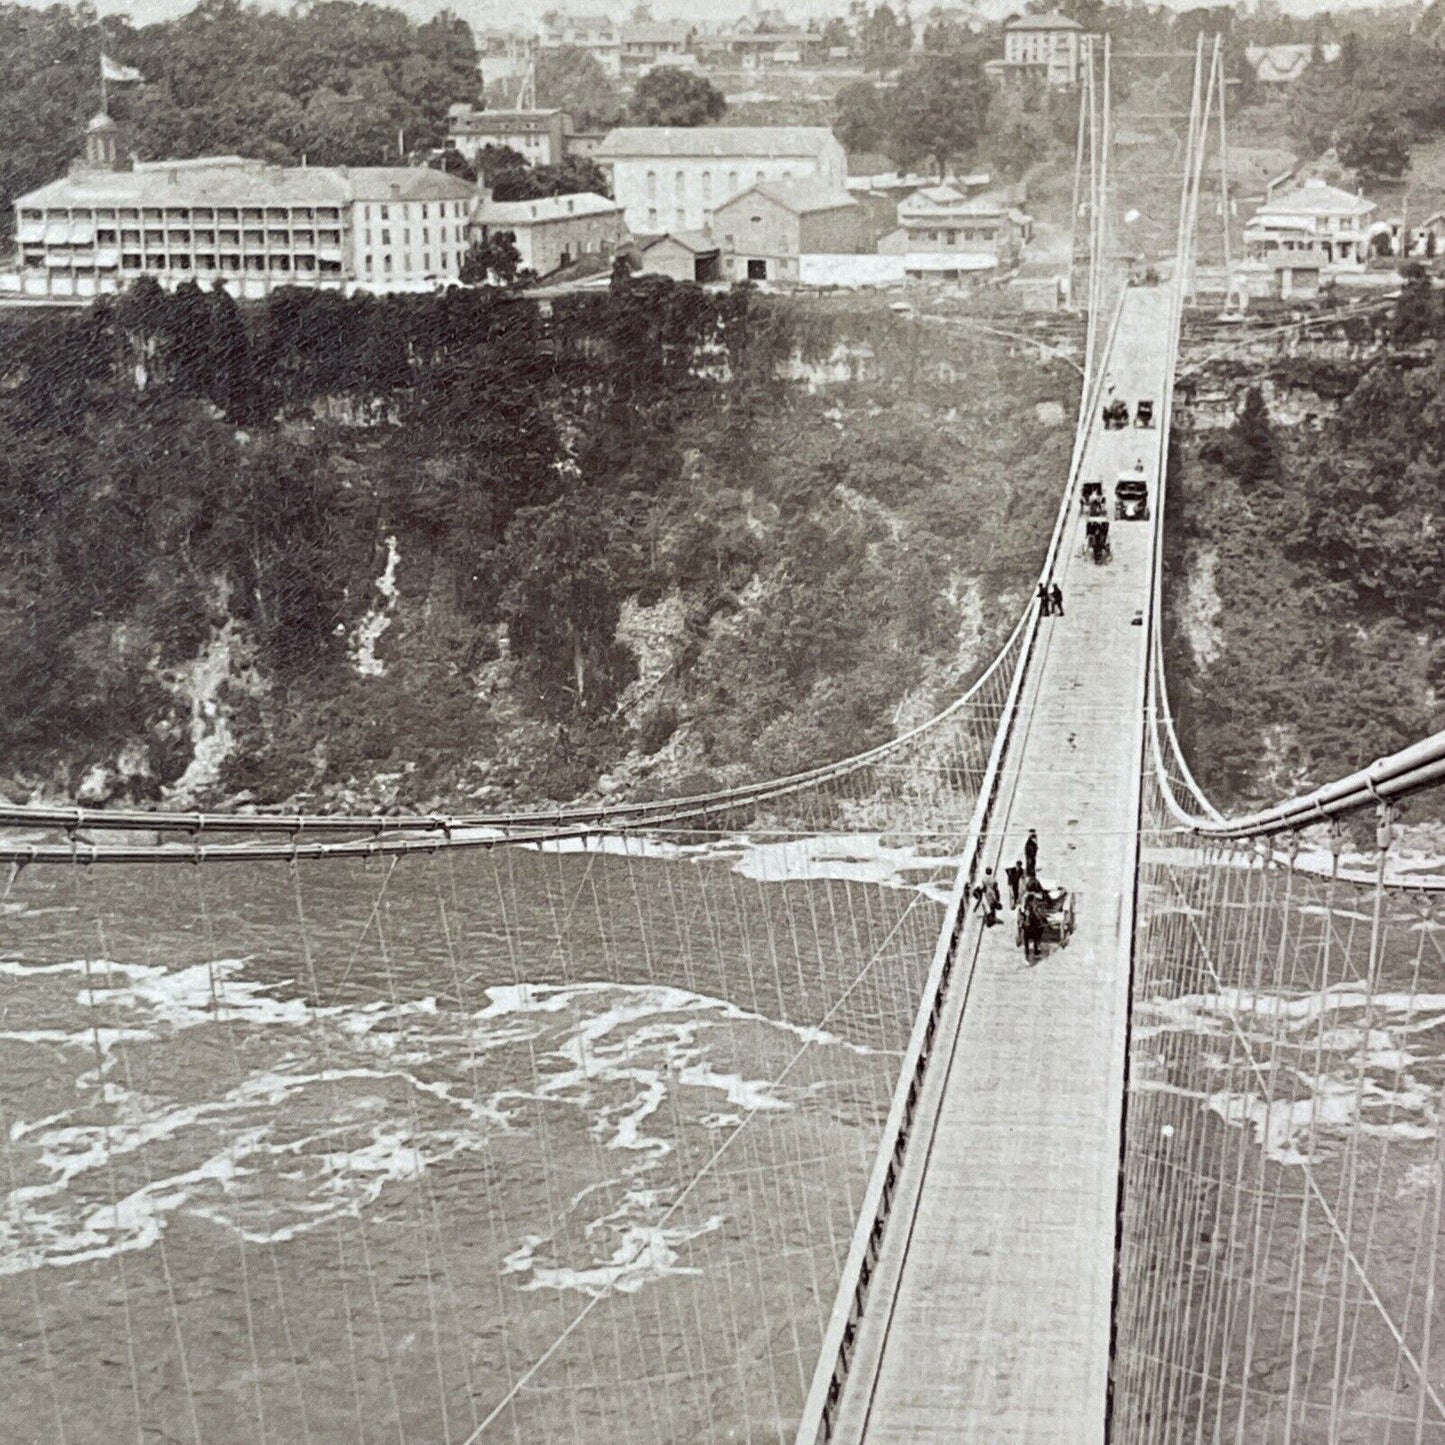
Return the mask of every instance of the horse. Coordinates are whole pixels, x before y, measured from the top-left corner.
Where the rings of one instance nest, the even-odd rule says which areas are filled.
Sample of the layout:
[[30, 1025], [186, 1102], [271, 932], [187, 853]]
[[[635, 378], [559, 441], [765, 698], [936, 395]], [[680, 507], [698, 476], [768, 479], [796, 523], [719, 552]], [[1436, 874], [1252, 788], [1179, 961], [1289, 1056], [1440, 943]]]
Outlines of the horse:
[[1020, 924], [1026, 961], [1034, 961], [1042, 957], [1046, 926], [1046, 912], [1042, 901], [1037, 895], [1030, 893], [1021, 902]]

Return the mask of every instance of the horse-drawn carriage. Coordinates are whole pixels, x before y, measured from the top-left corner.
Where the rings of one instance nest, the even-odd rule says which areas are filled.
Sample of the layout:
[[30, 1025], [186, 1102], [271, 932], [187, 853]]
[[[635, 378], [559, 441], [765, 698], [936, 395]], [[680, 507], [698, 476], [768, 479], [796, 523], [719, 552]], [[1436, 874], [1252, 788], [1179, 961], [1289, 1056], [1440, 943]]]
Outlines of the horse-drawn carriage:
[[1108, 520], [1103, 517], [1089, 517], [1086, 522], [1086, 546], [1094, 564], [1101, 564], [1111, 559], [1112, 555]]
[[1137, 404], [1134, 426], [1141, 428], [1152, 428], [1154, 424], [1154, 404], [1152, 400], [1146, 399], [1140, 399]]
[[1089, 481], [1082, 484], [1080, 499], [1081, 510], [1084, 515], [1091, 518], [1107, 516], [1107, 504], [1103, 483], [1098, 481]]
[[1025, 890], [1017, 911], [1016, 940], [1029, 960], [1041, 958], [1045, 943], [1056, 943], [1060, 946], [1066, 945], [1074, 930], [1075, 922], [1073, 896], [1064, 888], [1051, 889], [1041, 883]]
[[1122, 397], [1114, 397], [1104, 405], [1102, 416], [1104, 426], [1106, 430], [1117, 430], [1126, 428], [1129, 424], [1129, 409], [1128, 404]]
[[1139, 474], [1123, 474], [1115, 485], [1115, 518], [1119, 520], [1148, 520], [1149, 514], [1147, 481]]

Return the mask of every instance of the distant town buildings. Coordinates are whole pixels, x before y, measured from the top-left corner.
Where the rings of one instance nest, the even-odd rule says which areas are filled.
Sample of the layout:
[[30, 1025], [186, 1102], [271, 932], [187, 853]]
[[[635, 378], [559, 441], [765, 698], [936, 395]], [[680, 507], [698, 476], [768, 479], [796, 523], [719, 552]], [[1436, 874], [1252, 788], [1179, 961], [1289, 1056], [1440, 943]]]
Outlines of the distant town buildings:
[[619, 27], [619, 57], [620, 73], [625, 77], [637, 78], [659, 65], [680, 68], [696, 68], [697, 64], [689, 49], [690, 28], [683, 24], [637, 23]]
[[531, 165], [556, 165], [567, 154], [566, 142], [571, 127], [568, 113], [559, 109], [511, 110], [487, 110], [455, 103], [448, 110], [447, 141], [473, 164], [487, 145], [513, 149]]
[[812, 181], [837, 191], [845, 189], [847, 157], [829, 128], [818, 127], [627, 127], [612, 131], [597, 150], [595, 159], [610, 176], [613, 195], [624, 209], [629, 228], [636, 234], [711, 230], [715, 211], [743, 190], [759, 181]]
[[1034, 79], [1053, 87], [1075, 87], [1080, 83], [1095, 38], [1074, 20], [1059, 14], [1020, 16], [1004, 26], [1004, 54], [1002, 58], [989, 61], [985, 68], [992, 77], [1007, 81]]
[[261, 297], [280, 284], [391, 292], [428, 289], [456, 279], [467, 248], [466, 226], [476, 195], [473, 187], [441, 171], [412, 167], [282, 167], [234, 156], [143, 163], [126, 161], [119, 127], [103, 112], [89, 122], [85, 153], [66, 176], [21, 197], [15, 202], [20, 292], [34, 297], [85, 297], [114, 293], [143, 274], [170, 288], [189, 280], [209, 285], [219, 282], [238, 297]]
[[541, 276], [571, 264], [587, 255], [611, 257], [631, 239], [620, 206], [614, 201], [590, 192], [525, 201], [498, 202], [486, 196], [477, 204], [471, 218], [471, 239], [484, 245], [496, 232], [512, 232], [523, 265]]
[[1276, 195], [1255, 211], [1243, 233], [1248, 258], [1268, 261], [1281, 254], [1293, 254], [1302, 265], [1306, 254], [1318, 257], [1325, 266], [1357, 267], [1365, 263], [1369, 241], [1369, 219], [1376, 209], [1374, 203], [1316, 179], [1307, 179], [1302, 186]]
[[588, 52], [597, 60], [607, 74], [615, 78], [621, 75], [621, 39], [618, 27], [609, 15], [571, 15], [561, 11], [550, 11], [543, 15], [539, 40], [541, 49], [572, 47]]
[[642, 272], [665, 275], [677, 280], [704, 283], [722, 280], [719, 244], [703, 232], [679, 232], [644, 239], [639, 246]]
[[978, 192], [965, 181], [921, 188], [897, 204], [898, 227], [878, 242], [879, 253], [905, 256], [907, 273], [914, 277], [953, 278], [1015, 267], [1032, 237], [1032, 220], [1021, 208], [1023, 195], [1017, 189]]
[[798, 281], [800, 257], [806, 254], [846, 254], [859, 252], [862, 238], [862, 212], [858, 202], [837, 185], [816, 181], [788, 182], [758, 181], [718, 207], [713, 230], [719, 237], [728, 280]]

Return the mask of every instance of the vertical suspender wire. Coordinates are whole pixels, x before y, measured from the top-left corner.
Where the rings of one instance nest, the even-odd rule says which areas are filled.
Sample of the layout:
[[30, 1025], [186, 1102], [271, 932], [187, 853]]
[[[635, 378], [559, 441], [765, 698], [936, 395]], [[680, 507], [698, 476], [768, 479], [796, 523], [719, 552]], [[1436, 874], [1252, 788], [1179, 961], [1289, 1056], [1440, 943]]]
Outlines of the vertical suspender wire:
[[1228, 291], [1232, 266], [1230, 224], [1230, 202], [1228, 181], [1226, 98], [1227, 92], [1227, 78], [1222, 49], [1218, 75], [1219, 93], [1219, 134], [1220, 156], [1219, 160], [1221, 208], [1226, 294]]
[[[1303, 1288], [1308, 1256], [1311, 1191], [1307, 1187], [1302, 1192], [1296, 1249], [1293, 1327], [1291, 1334], [1289, 1378], [1282, 1445], [1293, 1445], [1296, 1392], [1300, 1385], [1301, 1333], [1304, 1303]], [[1322, 1001], [1329, 986], [1331, 953], [1334, 935], [1333, 917], [1339, 870], [1339, 853], [1336, 848], [1332, 853], [1331, 869], [1325, 893], [1323, 943], [1318, 993]], [[1308, 1135], [1305, 1147], [1305, 1160], [1313, 1158], [1322, 1104], [1316, 1091], [1313, 1096]], [[1317, 1091], [1323, 1068], [1324, 1029], [1322, 1025], [1316, 1028], [1314, 1074], [1312, 1088]], [[1301, 1427], [1307, 1427], [1307, 1397], [1301, 1401]]]
[[[1284, 1178], [1283, 1165], [1276, 1164], [1275, 1198], [1270, 1207], [1268, 1235], [1264, 1228], [1264, 1201], [1267, 1192], [1275, 1084], [1280, 1075], [1280, 1047], [1287, 1017], [1284, 995], [1284, 961], [1293, 930], [1295, 872], [1292, 857], [1286, 872], [1282, 905], [1271, 899], [1261, 918], [1261, 936], [1256, 954], [1256, 994], [1253, 1012], [1259, 1017], [1259, 983], [1263, 970], [1266, 939], [1264, 935], [1270, 913], [1279, 914], [1279, 941], [1275, 957], [1272, 990], [1275, 1006], [1267, 1010], [1270, 1021], [1270, 1060], [1265, 1072], [1267, 1087], [1256, 1166], [1252, 1256], [1246, 1307], [1244, 1353], [1241, 1369], [1241, 1398], [1235, 1433], [1236, 1445], [1244, 1445], [1250, 1380], [1255, 1354], [1261, 1269], [1268, 1270], [1278, 1198]], [[1261, 1255], [1262, 1235], [1264, 1239], [1263, 1259]]]
[[1424, 1445], [1428, 1381], [1432, 1342], [1432, 1328], [1436, 1294], [1436, 1273], [1439, 1262], [1439, 1247], [1442, 1225], [1445, 1221], [1442, 1201], [1445, 1197], [1445, 1086], [1437, 1094], [1435, 1132], [1435, 1163], [1431, 1187], [1432, 1201], [1429, 1255], [1426, 1273], [1424, 1312], [1420, 1352], [1421, 1369], [1415, 1405], [1415, 1445]]
[[[1080, 89], [1079, 96], [1075, 162], [1072, 196], [1068, 280], [1068, 301], [1071, 308], [1076, 304], [1075, 278], [1078, 244], [1078, 227], [1081, 199], [1087, 100], [1087, 87]], [[1086, 39], [1086, 52], [1092, 65], [1092, 41]]]
[[[41, 1288], [41, 1259], [37, 1256], [32, 1258], [26, 1270], [35, 1311], [37, 1333], [40, 1343], [45, 1376], [48, 1383], [58, 1445], [67, 1445], [68, 1437], [60, 1391], [60, 1383], [52, 1347]], [[17, 1119], [13, 1123], [0, 1111], [0, 1149], [4, 1155], [8, 1188], [12, 1196], [18, 1187], [14, 1161], [14, 1147], [19, 1134], [17, 1127], [21, 1121]], [[18, 874], [18, 869], [12, 867], [3, 897], [8, 900]]]
[[[81, 946], [86, 998], [89, 1007], [91, 1040], [96, 1067], [96, 1079], [100, 1100], [102, 1150], [105, 1158], [117, 1239], [123, 1238], [120, 1211], [119, 1187], [112, 1141], [113, 1122], [118, 1115], [118, 1105], [108, 1100], [105, 1084], [108, 1068], [95, 999], [94, 966], [82, 924]], [[136, 1445], [146, 1445], [146, 1428], [140, 1393], [139, 1372], [130, 1286], [125, 1263], [127, 1250], [117, 1249], [115, 1253], [125, 1325], [127, 1360], [130, 1369]], [[80, 884], [82, 864], [71, 864], [72, 899], [78, 919], [84, 920], [87, 910], [83, 907]]]
[[[215, 966], [218, 955], [214, 926], [210, 915], [203, 865], [196, 865], [193, 870], [196, 886], [196, 898], [205, 946], [207, 977], [215, 1027], [225, 1039], [238, 1085], [244, 1081], [244, 1073], [233, 1033], [225, 1024], [223, 993], [218, 989]], [[262, 1385], [263, 1373], [256, 1333], [244, 1228], [238, 1226], [236, 1232], [247, 1333], [253, 1372], [253, 1389], [258, 1437], [264, 1445], [268, 1437]], [[302, 1387], [273, 1245], [269, 1251], [277, 1294], [277, 1305], [290, 1358], [291, 1371], [305, 1439], [310, 1439], [304, 1392]], [[273, 1213], [269, 1199], [264, 1206], [269, 1218]]]
[[[1244, 1186], [1249, 1117], [1247, 1111], [1241, 1109], [1240, 1127], [1232, 1134], [1235, 1170], [1230, 1193], [1230, 1213], [1220, 1341], [1220, 1376], [1213, 1421], [1212, 1440], [1218, 1445], [1222, 1439], [1233, 1360], [1233, 1335], [1238, 1305], [1238, 1290], [1232, 1285], [1237, 1273], [1235, 1261], [1240, 1249], [1240, 1212]], [[1256, 862], [1259, 867], [1259, 892], [1262, 896], [1267, 885], [1264, 860], [1256, 855], [1246, 854], [1244, 866], [1244, 890], [1240, 910], [1241, 927], [1236, 939], [1237, 956], [1234, 960], [1236, 975], [1252, 931], [1252, 915], [1263, 916], [1263, 909], [1255, 897], [1254, 878]], [[1231, 1036], [1230, 1068], [1227, 1078], [1230, 1094], [1234, 1096], [1236, 1058], [1242, 1048], [1238, 1032]], [[1233, 986], [1236, 998], [1242, 991], [1236, 980]]]
[[[1377, 1133], [1375, 1177], [1362, 1258], [1367, 1273], [1376, 1238], [1386, 1161], [1390, 1154], [1389, 1133], [1398, 1113], [1400, 1092], [1405, 1081], [1406, 1059], [1404, 1050], [1397, 1052], [1392, 1090], [1390, 1089], [1384, 1125]], [[1419, 933], [1411, 973], [1411, 982], [1406, 1009], [1406, 1020], [1402, 1027], [1407, 1033], [1413, 1020], [1426, 938], [1424, 930]], [[1346, 1377], [1353, 1373], [1359, 1325], [1365, 1302], [1362, 1293], [1356, 1300], [1351, 1322], [1349, 1343], [1345, 1358]], [[1369, 1036], [1366, 1032], [1360, 1040], [1362, 1053], [1367, 1060], [1370, 1046]], [[1364, 1122], [1362, 1110], [1355, 1127], [1363, 1129]]]
[[[1384, 883], [1388, 844], [1379, 848], [1372, 911], [1367, 974], [1365, 981], [1365, 1006], [1355, 1084], [1354, 1124], [1348, 1136], [1344, 1159], [1346, 1198], [1344, 1209], [1344, 1234], [1350, 1240], [1353, 1231], [1360, 1128], [1363, 1112], [1369, 1036], [1373, 1017], [1374, 995], [1380, 963]], [[1345, 1319], [1348, 1311], [1349, 1273], [1342, 1269], [1339, 1309], [1337, 1320], [1328, 1435], [1329, 1445], [1338, 1445], [1343, 1404], [1345, 1359]], [[1428, 1369], [1428, 1361], [1422, 1361], [1422, 1368]]]
[[[1416, 1287], [1421, 1281], [1421, 1256], [1425, 1249], [1424, 1237], [1431, 1226], [1429, 1208], [1422, 1208], [1415, 1230], [1415, 1239], [1402, 1330], [1407, 1338], [1414, 1308]], [[1428, 937], [1435, 952], [1437, 964], [1445, 961], [1445, 953], [1437, 937], [1438, 919], [1433, 899], [1426, 895], [1421, 923], [1421, 939]], [[1433, 1173], [1432, 1190], [1441, 1180], [1445, 1158], [1439, 1154], [1441, 1128], [1445, 1121], [1440, 1105], [1445, 1103], [1445, 1097], [1437, 1100], [1435, 1126], [1435, 1169]], [[1426, 1286], [1426, 1317], [1422, 1324], [1422, 1359], [1428, 1359], [1429, 1316], [1433, 1306], [1432, 1283], [1436, 1262], [1432, 1255]], [[1391, 1386], [1392, 1396], [1401, 1393], [1403, 1355], [1397, 1350]], [[1392, 1445], [1396, 1420], [1392, 1416], [1382, 1445]], [[1438, 1235], [1438, 1221], [1434, 1227]]]
[[[417, 1081], [403, 1065], [401, 1081], [407, 1105], [415, 1158], [414, 1173], [417, 1214], [416, 1234], [420, 1236], [428, 1315], [437, 1381], [442, 1441], [447, 1445], [453, 1440], [447, 1400], [448, 1387], [441, 1345], [441, 1323], [438, 1310], [437, 1283], [428, 1231], [429, 1223], [435, 1230], [443, 1280], [451, 1275], [445, 1242], [445, 1235], [438, 1213], [423, 1145], [424, 1138], [417, 1100]], [[399, 1052], [404, 1060], [409, 1051], [406, 1047], [407, 1028], [387, 942], [386, 914], [390, 906], [388, 902], [377, 919], [376, 932], [379, 952], [389, 1000], [395, 1013], [402, 1046]], [[452, 1328], [459, 1331], [462, 1323], [460, 1315], [453, 1315]]]
[[[362, 1398], [362, 1379], [349, 1285], [352, 1276], [347, 1254], [341, 1215], [334, 1218], [339, 1275], [345, 1319], [358, 1438], [364, 1439], [367, 1432], [366, 1413]], [[323, 999], [303, 896], [299, 867], [294, 862], [289, 864], [295, 913], [301, 942], [303, 965], [315, 1008], [319, 1016]], [[363, 1248], [363, 1261], [368, 1275], [377, 1324], [387, 1362], [387, 1373], [399, 1434], [401, 1429], [401, 1410], [389, 1353], [385, 1348], [385, 1329], [375, 1291], [375, 1277], [367, 1250]], [[330, 1086], [334, 1118], [339, 1126], [341, 1114], [334, 1070], [330, 1065], [331, 1050], [318, 1016], [317, 1034], [321, 1041], [323, 1073], [331, 1075]], [[366, 1233], [362, 1224], [363, 1245]]]
[[[203, 1445], [194, 1389], [169, 1253], [165, 1239], [166, 1229], [162, 1224], [157, 1230], [155, 1245], [160, 1265], [186, 1400], [186, 1411], [195, 1445]], [[112, 1002], [116, 1034], [116, 1050], [120, 1059], [127, 1095], [136, 1096], [129, 1053], [124, 1043], [124, 1031], [118, 1003]], [[90, 900], [101, 958], [109, 959], [111, 955], [106, 936], [103, 919], [92, 895]], [[155, 1182], [148, 1150], [140, 1149], [139, 1154], [142, 1160], [147, 1192]], [[87, 982], [91, 992], [91, 1004], [94, 1008], [94, 989], [87, 969]], [[103, 1070], [99, 1079], [103, 1090], [105, 1076]], [[86, 874], [88, 883], [94, 875]]]

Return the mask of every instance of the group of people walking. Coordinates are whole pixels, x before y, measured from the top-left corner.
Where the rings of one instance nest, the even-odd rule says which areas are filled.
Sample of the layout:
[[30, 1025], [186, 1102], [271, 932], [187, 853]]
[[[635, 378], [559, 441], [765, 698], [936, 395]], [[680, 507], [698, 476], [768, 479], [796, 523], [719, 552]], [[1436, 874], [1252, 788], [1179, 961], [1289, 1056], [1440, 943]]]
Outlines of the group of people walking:
[[1057, 582], [1050, 584], [1039, 582], [1037, 597], [1039, 604], [1040, 617], [1064, 616], [1063, 596], [1061, 588]]
[[[1023, 850], [1023, 858], [1014, 862], [1003, 871], [1009, 891], [1009, 907], [1015, 910], [1030, 892], [1042, 890], [1037, 878], [1038, 841], [1036, 831], [1030, 828]], [[976, 911], [984, 913], [984, 926], [992, 927], [1000, 921], [999, 915], [1003, 907], [1000, 886], [991, 868], [985, 869], [983, 880], [974, 887], [973, 894]]]

